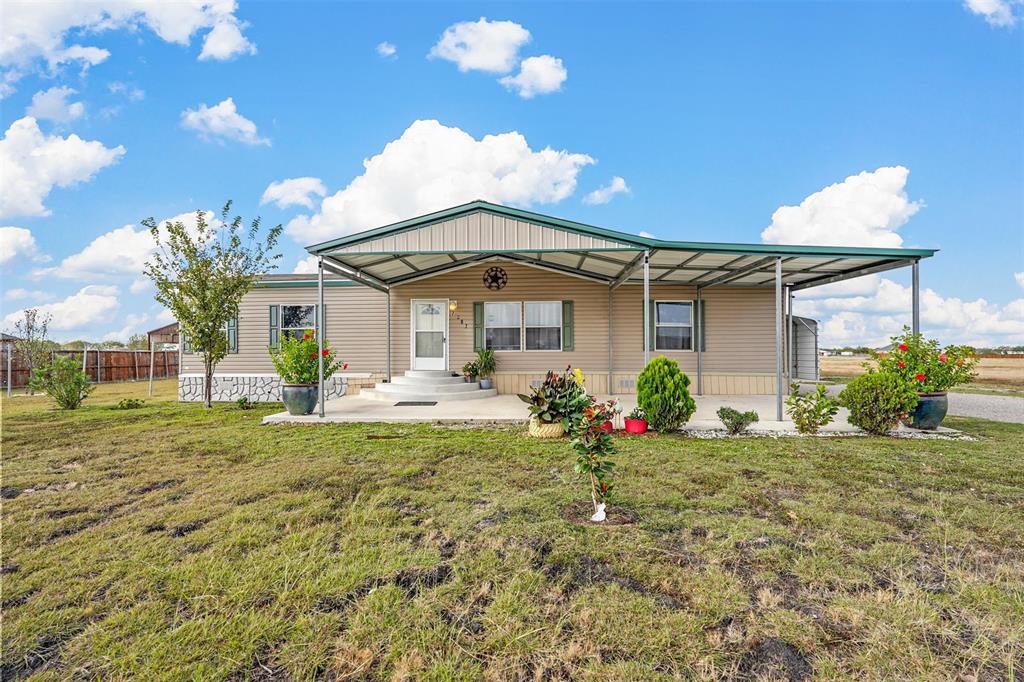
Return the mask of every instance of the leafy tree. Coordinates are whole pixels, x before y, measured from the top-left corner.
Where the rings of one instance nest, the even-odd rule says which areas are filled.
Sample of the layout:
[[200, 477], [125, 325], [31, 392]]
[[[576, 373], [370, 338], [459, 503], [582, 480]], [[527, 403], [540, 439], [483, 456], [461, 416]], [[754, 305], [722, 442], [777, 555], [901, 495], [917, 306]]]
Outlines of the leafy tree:
[[[48, 327], [52, 317], [49, 313], [40, 315], [38, 310], [33, 308], [23, 310], [23, 317], [15, 322], [11, 335], [17, 338], [13, 343], [15, 352], [21, 357], [31, 379], [36, 369], [50, 362], [52, 349], [57, 345], [48, 339]], [[30, 381], [29, 389], [30, 393], [35, 390]]]
[[204, 406], [210, 409], [212, 401], [212, 379], [215, 366], [229, 352], [225, 329], [229, 321], [237, 317], [240, 301], [253, 286], [259, 275], [275, 268], [281, 254], [273, 252], [282, 231], [280, 224], [261, 235], [261, 218], [252, 219], [249, 229], [244, 229], [241, 215], [229, 220], [231, 201], [227, 201], [221, 213], [222, 226], [209, 224], [205, 213], [198, 210], [195, 229], [188, 228], [181, 222], [168, 222], [161, 228], [152, 217], [141, 222], [149, 230], [157, 246], [156, 252], [143, 271], [154, 283], [156, 290], [155, 299], [170, 310], [179, 323], [181, 333], [187, 337], [194, 351], [203, 357], [205, 381]]
[[126, 347], [129, 349], [138, 350], [148, 350], [149, 346], [148, 337], [143, 334], [134, 334], [129, 337]]

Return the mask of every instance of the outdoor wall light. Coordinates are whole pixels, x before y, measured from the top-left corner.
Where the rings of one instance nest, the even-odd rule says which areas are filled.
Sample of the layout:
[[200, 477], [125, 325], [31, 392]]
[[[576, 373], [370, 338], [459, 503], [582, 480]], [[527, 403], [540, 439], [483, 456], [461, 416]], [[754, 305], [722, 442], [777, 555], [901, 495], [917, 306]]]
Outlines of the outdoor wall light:
[[457, 310], [458, 304], [457, 300], [453, 299], [452, 298], [449, 302], [449, 311], [453, 313]]

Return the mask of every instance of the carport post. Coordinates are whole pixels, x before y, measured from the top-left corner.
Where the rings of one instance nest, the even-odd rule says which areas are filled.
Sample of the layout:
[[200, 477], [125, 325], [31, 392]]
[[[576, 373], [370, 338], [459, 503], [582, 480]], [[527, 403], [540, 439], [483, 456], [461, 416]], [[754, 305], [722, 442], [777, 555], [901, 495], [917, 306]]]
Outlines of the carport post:
[[390, 284], [386, 291], [386, 370], [387, 382], [391, 384], [392, 378], [392, 361], [391, 357], [392, 339], [391, 303], [390, 288]]
[[613, 324], [612, 320], [613, 306], [613, 289], [609, 285], [608, 292], [608, 335], [607, 339], [608, 353], [607, 386], [607, 393], [614, 396], [613, 379]]
[[698, 287], [696, 293], [697, 310], [696, 315], [697, 332], [696, 337], [696, 361], [697, 383], [697, 395], [703, 395], [702, 368], [702, 351], [704, 332], [702, 321], [703, 315], [702, 290]]
[[913, 334], [920, 334], [920, 302], [919, 279], [919, 260], [914, 260], [912, 266], [912, 330]]
[[324, 358], [324, 277], [323, 256], [318, 256], [318, 295], [317, 318], [316, 322], [317, 328], [316, 332], [318, 344], [318, 378], [319, 416], [322, 420], [325, 416]]
[[649, 266], [649, 250], [645, 250], [643, 260], [643, 321], [644, 329], [643, 333], [644, 345], [643, 353], [644, 367], [649, 363], [651, 343], [650, 334], [650, 307], [649, 303], [650, 295]]
[[778, 256], [775, 263], [775, 304], [776, 310], [775, 319], [776, 339], [775, 337], [776, 351], [776, 411], [777, 421], [782, 421], [783, 417], [783, 341], [782, 319], [783, 315], [782, 268], [782, 259]]

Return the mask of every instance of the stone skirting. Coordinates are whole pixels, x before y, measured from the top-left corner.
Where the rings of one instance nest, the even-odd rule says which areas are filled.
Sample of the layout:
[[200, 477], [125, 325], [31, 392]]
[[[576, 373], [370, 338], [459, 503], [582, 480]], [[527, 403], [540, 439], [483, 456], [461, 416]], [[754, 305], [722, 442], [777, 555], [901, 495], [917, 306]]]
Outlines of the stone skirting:
[[[213, 382], [212, 400], [218, 402], [233, 402], [244, 396], [253, 402], [281, 402], [281, 378], [275, 375], [214, 375]], [[179, 375], [178, 384], [178, 400], [184, 402], [196, 402], [204, 400], [204, 376], [195, 374]], [[329, 399], [347, 395], [349, 378], [334, 376], [325, 381], [325, 396]]]

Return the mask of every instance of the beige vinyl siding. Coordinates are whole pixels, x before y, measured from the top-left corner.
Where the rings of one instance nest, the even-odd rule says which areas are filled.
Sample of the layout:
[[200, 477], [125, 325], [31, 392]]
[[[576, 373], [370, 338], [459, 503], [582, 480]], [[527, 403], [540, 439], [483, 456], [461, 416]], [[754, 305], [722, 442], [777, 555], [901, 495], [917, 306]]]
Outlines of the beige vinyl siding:
[[464, 251], [481, 252], [542, 250], [552, 249], [583, 250], [631, 247], [621, 243], [588, 236], [483, 212], [476, 212], [468, 215], [339, 249], [336, 254], [387, 252], [409, 253]]
[[[326, 338], [337, 351], [338, 357], [349, 364], [348, 372], [364, 372], [383, 373], [385, 369], [386, 307], [384, 294], [365, 286], [325, 287]], [[255, 288], [246, 295], [241, 303], [238, 324], [238, 352], [229, 354], [215, 369], [216, 374], [254, 374], [273, 373], [274, 369], [268, 353], [269, 339], [269, 305], [276, 305], [317, 304], [318, 292], [316, 286], [293, 288]], [[191, 353], [183, 353], [181, 373], [199, 373], [203, 371], [201, 356]]]

